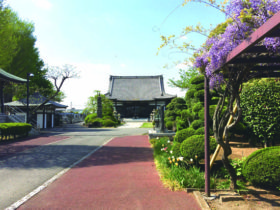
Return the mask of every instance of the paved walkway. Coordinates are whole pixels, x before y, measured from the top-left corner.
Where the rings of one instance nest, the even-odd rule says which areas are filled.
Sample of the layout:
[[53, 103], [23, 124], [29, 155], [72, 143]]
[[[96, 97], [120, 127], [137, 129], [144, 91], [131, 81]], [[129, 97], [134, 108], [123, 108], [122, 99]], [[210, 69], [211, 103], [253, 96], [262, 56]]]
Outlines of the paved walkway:
[[125, 137], [119, 137], [115, 138], [92, 155], [80, 163], [46, 188], [22, 205], [19, 209], [146, 209], [200, 209], [198, 204], [192, 194], [188, 194], [185, 192], [173, 192], [163, 187], [155, 167], [151, 148], [147, 136], [127, 136]]

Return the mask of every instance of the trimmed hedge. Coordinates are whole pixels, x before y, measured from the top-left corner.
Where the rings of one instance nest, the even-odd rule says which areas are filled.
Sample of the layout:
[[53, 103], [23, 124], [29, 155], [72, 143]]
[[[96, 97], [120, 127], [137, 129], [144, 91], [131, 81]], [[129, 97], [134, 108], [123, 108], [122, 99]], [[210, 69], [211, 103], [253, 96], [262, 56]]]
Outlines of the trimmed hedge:
[[181, 143], [177, 142], [173, 142], [172, 148], [171, 149], [173, 153], [171, 154], [175, 157], [180, 157], [181, 155], [180, 149]]
[[114, 127], [118, 124], [117, 123], [110, 119], [106, 119], [101, 121], [103, 126], [106, 127]]
[[6, 140], [8, 136], [14, 136], [15, 139], [16, 137], [17, 136], [27, 136], [29, 131], [31, 131], [32, 127], [32, 125], [27, 123], [0, 123], [1, 138], [3, 139], [5, 137]]
[[204, 121], [202, 120], [195, 120], [191, 123], [191, 127], [195, 130], [197, 130], [199, 128], [204, 126]]
[[174, 136], [174, 141], [181, 143], [182, 142], [189, 137], [193, 135], [194, 135], [195, 131], [193, 128], [189, 127], [189, 128], [184, 129], [177, 132], [176, 133], [175, 138]]
[[254, 152], [246, 158], [245, 162], [243, 164], [243, 174], [247, 181], [251, 182], [254, 186], [265, 187], [269, 187], [275, 189], [280, 186], [280, 146], [277, 146], [273, 147], [269, 147], [258, 150]]
[[173, 123], [174, 125], [173, 121], [167, 121], [165, 124], [165, 125], [167, 129], [168, 130], [172, 130], [173, 128]]
[[[182, 142], [181, 145], [180, 150], [183, 157], [187, 160], [193, 159], [194, 160], [196, 155], [198, 161], [204, 158], [204, 135], [193, 135]], [[210, 150], [211, 154], [215, 149], [217, 145], [216, 140], [212, 137], [210, 137]]]
[[204, 135], [205, 133], [205, 127], [201, 127], [199, 128], [195, 131], [195, 135]]
[[190, 83], [194, 85], [195, 84], [204, 83], [204, 75], [199, 75], [195, 77], [193, 77], [190, 81]]

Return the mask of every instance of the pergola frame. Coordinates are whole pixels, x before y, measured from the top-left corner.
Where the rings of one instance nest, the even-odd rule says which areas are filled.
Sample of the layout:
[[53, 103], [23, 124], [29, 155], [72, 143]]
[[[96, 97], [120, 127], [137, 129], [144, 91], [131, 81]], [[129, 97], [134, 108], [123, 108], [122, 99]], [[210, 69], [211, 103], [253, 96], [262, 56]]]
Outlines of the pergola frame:
[[[255, 78], [276, 77], [280, 77], [280, 51], [276, 52], [272, 52], [267, 50], [265, 46], [257, 45], [266, 38], [280, 38], [280, 12], [278, 12], [254, 32], [246, 39], [229, 53], [223, 66], [215, 70], [214, 73], [219, 73], [225, 65], [231, 71], [236, 71], [235, 65], [249, 64], [248, 63], [252, 65], [249, 75], [245, 78], [243, 78], [243, 83], [251, 79]], [[205, 193], [208, 198], [210, 195], [210, 165], [209, 142], [209, 129], [208, 125], [209, 119], [209, 78], [205, 77], [205, 142]]]

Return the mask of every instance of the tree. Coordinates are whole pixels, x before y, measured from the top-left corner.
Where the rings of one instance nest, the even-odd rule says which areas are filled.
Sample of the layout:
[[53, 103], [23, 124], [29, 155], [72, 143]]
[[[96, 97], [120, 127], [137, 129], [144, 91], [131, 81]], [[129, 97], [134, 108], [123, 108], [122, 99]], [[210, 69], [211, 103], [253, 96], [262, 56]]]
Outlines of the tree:
[[169, 84], [174, 87], [177, 87], [182, 89], [186, 89], [190, 88], [190, 80], [194, 77], [198, 75], [199, 75], [199, 73], [196, 68], [192, 68], [192, 67], [187, 70], [180, 69], [179, 71], [180, 79], [176, 80], [172, 79], [169, 79]]
[[34, 113], [43, 106], [49, 101], [54, 99], [60, 92], [61, 89], [63, 85], [66, 80], [72, 78], [76, 78], [78, 77], [78, 73], [76, 71], [74, 66], [67, 64], [64, 65], [60, 67], [58, 66], [52, 66], [48, 67], [47, 77], [51, 79], [53, 81], [55, 88], [56, 89], [54, 93], [47, 98], [43, 103], [33, 109], [32, 112]]
[[[229, 132], [239, 121], [242, 115], [242, 110], [240, 106], [240, 98], [239, 94], [242, 89], [242, 84], [246, 79], [253, 64], [249, 64], [235, 65], [234, 72], [227, 66], [223, 66], [228, 54], [255, 30], [268, 20], [274, 14], [280, 10], [280, 5], [278, 0], [269, 0], [265, 1], [259, 0], [231, 0], [224, 10], [224, 5], [218, 5], [214, 0], [204, 1], [198, 1], [209, 5], [222, 11], [226, 14], [227, 20], [223, 23], [219, 24], [215, 29], [210, 32], [204, 29], [199, 25], [195, 27], [191, 26], [187, 26], [184, 31], [186, 35], [191, 32], [196, 32], [207, 36], [207, 40], [203, 46], [195, 52], [193, 60], [195, 68], [198, 68], [200, 72], [206, 75], [210, 80], [210, 87], [217, 90], [220, 94], [220, 98], [215, 111], [213, 119], [213, 130], [216, 141], [220, 144], [224, 152], [222, 159], [225, 167], [229, 173], [231, 178], [231, 189], [236, 189], [236, 172], [229, 162], [228, 156], [232, 153], [229, 143]], [[275, 52], [279, 52], [279, 40], [272, 38], [266, 38], [260, 45], [264, 46], [270, 51]], [[163, 43], [161, 48], [169, 44], [174, 45], [174, 37], [170, 36], [168, 37], [162, 37]], [[189, 44], [185, 44], [184, 49], [189, 50], [194, 48]], [[231, 115], [233, 118], [233, 122], [227, 126], [228, 119]], [[237, 114], [233, 113], [234, 102], [237, 106]], [[220, 67], [221, 73], [218, 74], [214, 71]], [[223, 108], [227, 102], [226, 110]], [[222, 136], [225, 134], [225, 142]]]
[[14, 28], [13, 25], [13, 19], [14, 15], [11, 11], [11, 10], [3, 6], [3, 1], [1, 1], [0, 4], [0, 38], [1, 42], [0, 49], [0, 68], [1, 68], [5, 69], [11, 62], [13, 58], [16, 54], [18, 50], [17, 46], [18, 42], [18, 40], [15, 34]]
[[[252, 64], [244, 64], [235, 67], [235, 71], [231, 71], [228, 66], [223, 67], [221, 73], [217, 74], [216, 75], [215, 70], [221, 67], [225, 61], [227, 54], [252, 33], [255, 29], [259, 27], [276, 12], [280, 10], [279, 2], [273, 0], [267, 1], [261, 1], [248, 0], [244, 1], [231, 1], [225, 11], [229, 20], [216, 28], [219, 32], [211, 37], [208, 38], [204, 46], [200, 50], [195, 60], [194, 66], [205, 72], [205, 73], [210, 79], [210, 87], [219, 90], [221, 96], [215, 111], [213, 121], [213, 129], [215, 138], [218, 144], [220, 144], [224, 152], [222, 160], [231, 177], [231, 189], [237, 189], [236, 180], [236, 172], [229, 162], [228, 156], [232, 153], [229, 143], [229, 131], [240, 121], [242, 114], [242, 110], [240, 104], [240, 97], [239, 95], [242, 88], [242, 84], [246, 79]], [[279, 50], [279, 43], [273, 39], [265, 39], [261, 45], [265, 46], [269, 50]], [[237, 105], [237, 113], [235, 116], [233, 111], [234, 103]], [[230, 116], [233, 116], [233, 122], [227, 125], [227, 123]], [[225, 112], [223, 112], [225, 101], [229, 101]], [[224, 89], [221, 88], [221, 84], [224, 84]], [[225, 133], [225, 142], [223, 136]], [[225, 74], [227, 78], [224, 77]]]

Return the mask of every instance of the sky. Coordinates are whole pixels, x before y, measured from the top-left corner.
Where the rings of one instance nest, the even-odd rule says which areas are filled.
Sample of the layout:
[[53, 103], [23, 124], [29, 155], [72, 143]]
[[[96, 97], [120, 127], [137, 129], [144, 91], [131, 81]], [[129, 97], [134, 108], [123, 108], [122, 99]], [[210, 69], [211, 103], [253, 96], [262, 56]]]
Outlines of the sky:
[[[7, 4], [16, 12], [21, 19], [34, 23], [35, 27], [35, 35], [37, 39], [36, 46], [39, 50], [40, 56], [44, 63], [51, 66], [60, 66], [67, 64], [74, 65], [79, 73], [79, 78], [72, 78], [66, 81], [62, 88], [66, 96], [62, 103], [72, 108], [81, 109], [85, 108], [88, 97], [95, 95], [95, 90], [99, 90], [103, 94], [107, 93], [109, 86], [109, 76], [140, 76], [163, 75], [166, 93], [173, 94], [180, 97], [185, 95], [185, 91], [168, 86], [168, 79], [179, 79], [179, 68], [189, 69], [184, 60], [190, 55], [181, 53], [174, 49], [164, 48], [157, 55], [158, 49], [161, 44], [161, 35], [168, 36], [174, 34], [180, 36], [184, 27], [200, 23], [206, 27], [220, 23], [225, 20], [224, 14], [215, 9], [193, 1], [182, 8], [182, 0], [79, 0], [6, 0]], [[205, 37], [198, 34], [192, 34], [188, 36], [181, 36], [181, 40], [191, 41], [194, 45], [198, 47], [205, 42]]]

